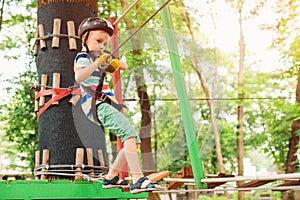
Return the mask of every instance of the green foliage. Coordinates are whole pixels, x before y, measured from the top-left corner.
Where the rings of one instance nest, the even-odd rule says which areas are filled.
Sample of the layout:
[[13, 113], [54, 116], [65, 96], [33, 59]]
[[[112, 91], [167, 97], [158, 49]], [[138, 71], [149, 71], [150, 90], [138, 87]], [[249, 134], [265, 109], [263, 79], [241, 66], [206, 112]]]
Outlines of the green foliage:
[[[158, 170], [166, 170], [177, 171], [184, 166], [190, 164], [184, 132], [181, 120], [181, 113], [177, 99], [175, 85], [167, 50], [165, 44], [165, 37], [161, 25], [160, 15], [156, 15], [144, 29], [124, 46], [120, 50], [121, 57], [125, 56], [130, 69], [122, 73], [123, 95], [124, 99], [133, 99], [137, 98], [135, 81], [134, 77], [140, 68], [144, 74], [147, 91], [151, 100], [152, 119], [154, 119], [152, 125], [152, 142], [154, 153], [157, 157]], [[198, 29], [202, 19], [191, 18], [192, 29], [198, 38], [195, 44], [189, 36], [188, 29], [184, 24], [182, 15], [186, 8], [182, 5], [182, 1], [171, 1], [171, 11], [179, 47], [187, 89], [193, 114], [196, 131], [200, 129], [202, 121], [209, 121], [209, 111], [204, 93], [200, 86], [200, 82], [192, 66], [194, 52], [199, 60], [201, 71], [211, 90], [212, 97], [218, 99], [214, 101], [217, 121], [221, 142], [224, 161], [229, 167], [225, 173], [231, 173], [235, 172], [236, 150], [236, 139], [237, 123], [236, 108], [239, 102], [236, 98], [238, 93], [236, 76], [238, 63], [237, 52], [228, 55], [217, 49], [219, 57], [219, 66], [214, 65], [214, 47], [202, 48], [201, 34]], [[293, 103], [293, 99], [272, 99], [278, 97], [294, 96], [295, 76], [299, 67], [299, 37], [296, 37], [283, 58], [286, 64], [290, 69], [286, 71], [278, 71], [274, 73], [262, 73], [254, 70], [248, 62], [245, 72], [245, 103], [245, 141], [246, 153], [256, 149], [262, 149], [283, 169], [287, 152], [292, 120], [298, 119], [299, 106]], [[29, 161], [32, 170], [34, 153], [37, 143], [37, 122], [33, 109], [33, 99], [30, 95], [30, 88], [37, 77], [35, 71], [31, 67], [10, 81], [11, 85], [7, 89], [10, 95], [8, 103], [1, 106], [1, 120], [7, 122], [5, 126], [5, 139], [12, 143], [12, 149], [8, 149], [10, 154], [16, 151], [26, 153], [27, 157], [21, 158]], [[32, 13], [36, 6], [36, 1], [30, 1], [25, 7], [28, 12], [26, 14], [14, 13], [9, 9], [10, 17], [5, 18], [3, 30], [4, 36], [0, 43], [0, 50], [6, 50], [25, 47], [30, 61], [34, 57], [29, 53], [33, 49], [30, 45], [36, 20]], [[199, 145], [199, 154], [201, 155], [206, 173], [217, 173], [218, 171], [211, 124], [203, 125], [198, 141]], [[121, 43], [130, 35], [130, 27], [126, 27], [124, 20], [129, 19], [133, 20], [132, 28], [136, 28], [157, 9], [157, 1], [147, 0], [139, 3], [119, 24], [119, 34]], [[114, 0], [108, 1], [99, 1], [99, 16], [107, 18], [112, 15], [119, 17], [124, 11], [119, 1]], [[129, 107], [124, 112], [138, 131], [140, 127], [140, 112], [138, 103], [129, 100], [124, 103]], [[6, 58], [16, 59], [20, 56], [12, 53], [7, 53]], [[14, 30], [24, 30], [24, 34], [18, 35], [11, 34]], [[24, 1], [10, 1], [16, 5], [24, 7]], [[132, 48], [137, 40], [141, 45], [136, 49]], [[265, 1], [257, 1], [257, 6], [261, 7]], [[280, 23], [280, 27], [288, 24], [284, 20]], [[133, 54], [133, 50], [138, 50], [141, 55]], [[237, 1], [227, 1], [232, 3]], [[265, 97], [261, 99], [256, 97]]]
[[[27, 1], [26, 3], [22, 1], [6, 1], [7, 5], [3, 21], [3, 26], [1, 31], [2, 35], [0, 44], [0, 49], [5, 51], [5, 58], [16, 61], [22, 59], [25, 70], [20, 71], [16, 77], [2, 81], [6, 86], [6, 101], [1, 104], [1, 121], [6, 122], [3, 126], [4, 135], [2, 140], [9, 142], [9, 147], [4, 151], [9, 158], [17, 157], [21, 160], [26, 162], [29, 166], [18, 166], [12, 162], [12, 169], [19, 167], [33, 170], [34, 164], [34, 153], [37, 148], [37, 139], [38, 135], [37, 128], [37, 120], [34, 112], [33, 111], [34, 100], [30, 93], [30, 89], [37, 78], [37, 74], [34, 69], [33, 61], [32, 48], [30, 43], [33, 37], [35, 22], [35, 15], [32, 15], [34, 7], [36, 9], [36, 1]], [[16, 49], [24, 52], [16, 54]], [[17, 13], [15, 7], [20, 8]], [[19, 30], [17, 35], [15, 34], [15, 30]], [[17, 68], [18, 66], [13, 66]]]
[[31, 90], [32, 84], [36, 79], [37, 75], [35, 71], [28, 70], [23, 73], [20, 73], [19, 76], [14, 78], [15, 79], [7, 80], [15, 87], [7, 88], [8, 93], [11, 97], [8, 102], [8, 103], [2, 106], [2, 110], [1, 121], [6, 121], [6, 126], [4, 127], [5, 133], [5, 140], [11, 143], [14, 148], [7, 151], [23, 153], [27, 153], [19, 159], [28, 161], [30, 169], [33, 169], [34, 165], [34, 153], [37, 149], [38, 128], [37, 123], [36, 115], [33, 111], [34, 107], [34, 100], [31, 96]]

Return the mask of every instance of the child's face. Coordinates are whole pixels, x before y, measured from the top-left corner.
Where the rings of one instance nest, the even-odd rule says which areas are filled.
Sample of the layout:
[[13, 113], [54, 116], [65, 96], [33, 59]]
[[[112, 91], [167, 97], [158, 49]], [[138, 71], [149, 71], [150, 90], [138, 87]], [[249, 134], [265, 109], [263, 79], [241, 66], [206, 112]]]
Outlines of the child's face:
[[86, 41], [86, 45], [87, 45], [90, 51], [95, 51], [93, 52], [98, 53], [102, 54], [104, 50], [106, 45], [108, 42], [110, 38], [109, 34], [104, 31], [100, 30], [92, 30], [94, 31], [90, 31], [89, 35]]

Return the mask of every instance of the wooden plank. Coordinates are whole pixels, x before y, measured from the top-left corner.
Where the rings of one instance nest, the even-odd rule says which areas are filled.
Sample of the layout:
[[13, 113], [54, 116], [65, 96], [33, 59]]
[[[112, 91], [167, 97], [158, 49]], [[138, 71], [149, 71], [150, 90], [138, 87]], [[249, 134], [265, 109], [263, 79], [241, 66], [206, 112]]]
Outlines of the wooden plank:
[[58, 48], [59, 46], [59, 37], [58, 35], [60, 34], [61, 26], [61, 19], [56, 18], [54, 19], [53, 28], [53, 35], [54, 35], [52, 39], [52, 48]]
[[287, 186], [293, 186], [300, 185], [300, 180], [293, 180], [289, 181], [285, 181], [285, 182], [281, 184], [276, 186], [276, 187]]
[[[209, 189], [214, 188], [221, 185], [226, 183], [226, 181], [222, 182], [218, 182], [212, 183], [207, 183], [207, 185]], [[224, 173], [220, 173], [214, 178], [223, 178], [230, 177], [234, 177], [234, 175], [227, 175]]]
[[[45, 165], [48, 165], [49, 164], [50, 156], [50, 150], [46, 149], [44, 149], [43, 152], [42, 164], [43, 166], [42, 171], [46, 171], [46, 169]], [[47, 179], [47, 175], [43, 174], [41, 176], [41, 180], [45, 180]]]
[[[84, 160], [84, 149], [82, 148], [77, 148], [76, 151], [76, 165], [82, 165]], [[76, 170], [75, 175], [78, 175], [76, 176], [75, 176], [75, 180], [81, 180], [83, 179], [82, 176], [79, 176], [83, 174], [82, 169], [81, 167], [77, 167]]]
[[258, 187], [274, 181], [275, 180], [253, 180], [238, 186], [240, 188], [256, 187]]
[[77, 45], [75, 37], [75, 25], [74, 21], [68, 21], [67, 24], [67, 29], [69, 37], [69, 50], [77, 50]]
[[[181, 169], [178, 173], [173, 176], [173, 178], [193, 178], [193, 176], [192, 167], [190, 166], [186, 166], [182, 168]], [[184, 184], [184, 182], [170, 182], [168, 186], [169, 191], [170, 190], [172, 189], [176, 189], [178, 188]]]
[[154, 182], [157, 182], [170, 175], [170, 171], [162, 171], [164, 172], [159, 172], [153, 173], [147, 176], [149, 179], [150, 180]]

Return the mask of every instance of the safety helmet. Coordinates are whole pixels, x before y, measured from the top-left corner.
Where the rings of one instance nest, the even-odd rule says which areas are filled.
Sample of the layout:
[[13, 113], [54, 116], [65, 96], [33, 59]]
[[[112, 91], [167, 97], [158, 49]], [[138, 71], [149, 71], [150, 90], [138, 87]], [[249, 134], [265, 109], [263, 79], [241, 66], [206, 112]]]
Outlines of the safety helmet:
[[85, 34], [85, 32], [92, 30], [102, 30], [106, 32], [111, 36], [113, 35], [113, 31], [114, 31], [112, 24], [108, 21], [102, 18], [94, 17], [90, 17], [85, 19], [84, 19], [79, 26], [78, 30], [78, 34], [80, 38]]

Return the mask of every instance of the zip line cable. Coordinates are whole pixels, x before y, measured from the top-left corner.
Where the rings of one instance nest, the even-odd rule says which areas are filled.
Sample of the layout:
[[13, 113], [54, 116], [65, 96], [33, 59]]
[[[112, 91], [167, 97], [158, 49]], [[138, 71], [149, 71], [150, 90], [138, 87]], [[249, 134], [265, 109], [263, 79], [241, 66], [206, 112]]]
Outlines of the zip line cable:
[[[300, 99], [300, 97], [252, 97], [246, 98], [248, 97], [240, 98], [234, 97], [236, 98], [190, 98], [187, 100], [196, 101], [208, 100], [219, 101], [229, 101], [246, 100], [276, 100], [295, 99]], [[176, 98], [150, 98], [149, 101], [178, 101], [178, 99]], [[142, 99], [132, 98], [124, 98], [123, 101], [139, 101]], [[148, 99], [143, 99], [143, 101], [147, 100]]]
[[168, 5], [168, 3], [172, 0], [168, 0], [157, 10], [145, 21], [130, 35], [129, 36], [129, 37], [120, 44], [117, 48], [112, 51], [114, 52], [111, 52], [111, 56], [112, 55], [115, 53], [130, 40], [135, 34], [139, 31], [154, 17], [167, 5]]

